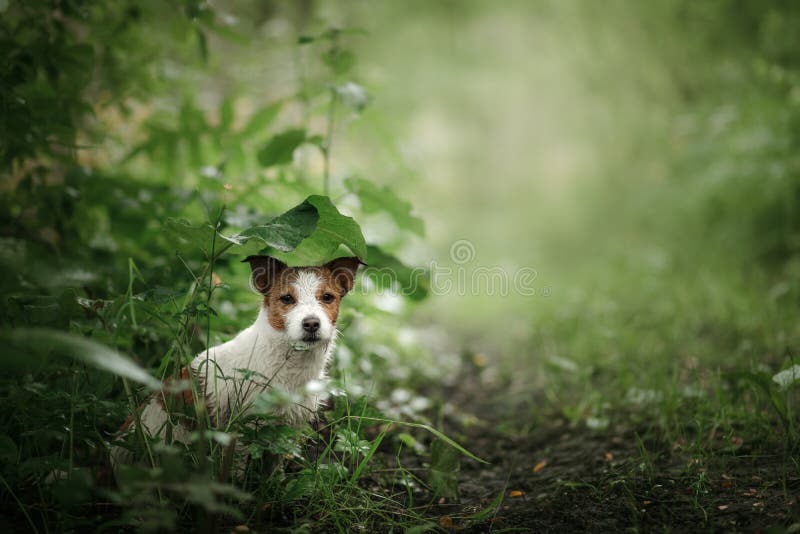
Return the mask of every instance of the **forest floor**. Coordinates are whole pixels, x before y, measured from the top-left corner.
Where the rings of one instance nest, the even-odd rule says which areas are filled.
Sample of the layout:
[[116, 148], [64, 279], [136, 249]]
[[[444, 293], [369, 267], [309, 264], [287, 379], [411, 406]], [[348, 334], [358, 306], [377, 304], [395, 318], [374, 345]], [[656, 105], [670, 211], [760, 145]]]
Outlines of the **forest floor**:
[[757, 444], [718, 435], [707, 436], [702, 455], [682, 442], [669, 442], [654, 435], [652, 424], [613, 426], [601, 431], [573, 425], [561, 417], [530, 430], [529, 408], [502, 403], [507, 393], [475, 395], [477, 385], [453, 391], [452, 400], [478, 420], [466, 427], [445, 421], [449, 434], [458, 436], [471, 452], [488, 461], [488, 465], [464, 459], [459, 474], [459, 499], [440, 500], [430, 518], [446, 531], [463, 532], [615, 532], [627, 531], [662, 532], [800, 532], [800, 480], [785, 465], [792, 460], [780, 451], [766, 451]]
[[488, 466], [465, 461], [458, 480], [461, 493], [460, 506], [440, 506], [443, 517], [453, 517], [485, 508], [502, 492], [504, 499], [490, 520], [475, 524], [454, 522], [454, 528], [467, 532], [506, 531], [510, 530], [608, 532], [627, 530], [648, 531], [686, 531], [765, 532], [774, 527], [780, 532], [800, 520], [800, 479], [786, 480], [783, 476], [783, 461], [779, 455], [754, 454], [744, 445], [733, 455], [722, 456], [698, 469], [686, 469], [697, 459], [682, 452], [678, 444], [645, 442], [651, 458], [643, 460], [636, 429], [622, 427], [600, 434], [584, 428], [572, 428], [559, 421], [523, 436], [515, 436], [496, 431], [496, 423], [486, 418], [484, 424], [467, 432], [472, 451], [492, 463]]

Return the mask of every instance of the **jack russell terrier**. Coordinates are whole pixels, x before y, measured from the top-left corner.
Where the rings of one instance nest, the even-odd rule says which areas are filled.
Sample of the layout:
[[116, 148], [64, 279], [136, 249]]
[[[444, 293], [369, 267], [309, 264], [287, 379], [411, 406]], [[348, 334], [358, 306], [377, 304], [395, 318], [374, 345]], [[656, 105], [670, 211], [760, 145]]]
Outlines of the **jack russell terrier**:
[[[299, 401], [275, 409], [273, 415], [279, 423], [298, 426], [314, 420], [319, 402], [318, 395], [306, 390], [309, 381], [323, 379], [335, 345], [336, 325], [341, 300], [353, 287], [358, 267], [363, 264], [358, 257], [337, 258], [321, 266], [291, 267], [271, 256], [251, 256], [243, 260], [251, 265], [253, 286], [262, 296], [262, 304], [255, 322], [229, 341], [201, 352], [179, 375], [184, 389], [172, 394], [169, 388], [153, 394], [140, 410], [138, 420], [147, 435], [163, 437], [169, 432], [173, 440], [189, 444], [191, 432], [197, 428], [197, 422], [192, 416], [204, 408], [213, 427], [225, 429], [233, 419], [248, 415], [258, 394], [272, 387], [279, 387], [295, 395]], [[131, 463], [132, 456], [129, 450], [116, 444], [110, 454], [115, 472], [119, 466]], [[130, 416], [120, 430], [123, 436], [135, 429], [135, 419]], [[191, 415], [184, 418], [181, 411]]]

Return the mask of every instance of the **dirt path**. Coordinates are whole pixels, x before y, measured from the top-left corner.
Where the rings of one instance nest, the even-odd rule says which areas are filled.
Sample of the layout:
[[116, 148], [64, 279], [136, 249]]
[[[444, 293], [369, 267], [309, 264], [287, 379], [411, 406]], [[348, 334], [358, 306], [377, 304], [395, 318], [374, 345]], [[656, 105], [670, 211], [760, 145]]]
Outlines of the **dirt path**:
[[[470, 461], [463, 461], [459, 478], [460, 505], [441, 505], [440, 523], [462, 532], [537, 531], [573, 532], [660, 531], [685, 532], [788, 532], [800, 531], [800, 479], [787, 479], [780, 455], [755, 455], [746, 444], [732, 454], [697, 460], [674, 443], [640, 442], [634, 429], [616, 429], [599, 433], [583, 428], [573, 428], [560, 420], [522, 436], [509, 435], [496, 430], [504, 415], [483, 415], [482, 423], [464, 431], [471, 450], [492, 463], [489, 467]], [[479, 522], [458, 519], [489, 506], [502, 491], [504, 497], [493, 518]], [[660, 451], [641, 454], [641, 445], [647, 451]]]

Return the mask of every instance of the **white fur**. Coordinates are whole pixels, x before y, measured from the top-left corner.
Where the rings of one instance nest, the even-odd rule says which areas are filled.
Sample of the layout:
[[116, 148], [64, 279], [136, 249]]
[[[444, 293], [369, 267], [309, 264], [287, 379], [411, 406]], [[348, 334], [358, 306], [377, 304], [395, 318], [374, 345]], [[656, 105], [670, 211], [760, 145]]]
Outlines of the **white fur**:
[[[318, 406], [317, 395], [305, 393], [305, 385], [312, 380], [324, 378], [327, 365], [334, 346], [334, 338], [322, 339], [308, 346], [308, 350], [299, 350], [295, 348], [303, 337], [291, 335], [291, 319], [287, 321], [287, 332], [278, 331], [269, 324], [266, 308], [262, 308], [256, 321], [233, 339], [198, 355], [191, 364], [192, 373], [204, 384], [208, 409], [218, 426], [222, 426], [233, 416], [248, 413], [256, 396], [270, 387], [279, 387], [301, 396], [301, 401], [282, 408], [275, 415], [285, 423], [296, 426], [312, 419]], [[247, 381], [242, 380], [242, 369], [256, 372], [256, 376]], [[308, 315], [301, 315], [300, 320]]]
[[[268, 311], [263, 305], [254, 323], [228, 342], [212, 347], [196, 356], [189, 366], [192, 374], [201, 386], [200, 396], [206, 400], [206, 407], [216, 428], [225, 429], [233, 419], [250, 413], [257, 396], [271, 387], [283, 388], [297, 396], [300, 400], [277, 409], [273, 414], [281, 423], [298, 426], [314, 419], [319, 403], [318, 395], [306, 392], [306, 386], [310, 381], [324, 378], [335, 343], [336, 329], [315, 296], [321, 282], [315, 271], [300, 271], [293, 288], [297, 303], [285, 317], [286, 331], [278, 331], [268, 321]], [[140, 413], [141, 426], [152, 436], [163, 436], [170, 416], [153, 396]], [[320, 319], [319, 340], [312, 343], [303, 343], [302, 320], [310, 315]], [[188, 444], [190, 433], [183, 425], [174, 421], [172, 428], [173, 440]], [[112, 449], [112, 462], [116, 465], [128, 462], [127, 450], [117, 446]], [[247, 380], [243, 378], [244, 370], [252, 371], [255, 375]]]
[[295, 340], [301, 340], [303, 336], [302, 322], [304, 318], [311, 316], [317, 317], [320, 321], [320, 327], [318, 334], [322, 340], [328, 340], [332, 338], [334, 333], [334, 328], [327, 315], [317, 299], [317, 294], [321, 281], [317, 273], [313, 271], [300, 271], [293, 285], [295, 292], [296, 304], [286, 317], [286, 329], [289, 336]]

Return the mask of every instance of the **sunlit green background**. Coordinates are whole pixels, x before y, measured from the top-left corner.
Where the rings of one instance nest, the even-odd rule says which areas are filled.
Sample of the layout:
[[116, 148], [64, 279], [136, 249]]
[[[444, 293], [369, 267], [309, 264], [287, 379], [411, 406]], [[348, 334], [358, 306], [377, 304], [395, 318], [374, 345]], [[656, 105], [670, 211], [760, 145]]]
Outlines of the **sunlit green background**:
[[476, 267], [499, 266], [512, 274], [523, 265], [537, 270], [536, 296], [449, 293], [430, 299], [414, 317], [440, 326], [456, 344], [487, 352], [495, 360], [530, 369], [553, 356], [566, 357], [585, 367], [604, 362], [624, 367], [634, 361], [634, 378], [647, 369], [663, 377], [675, 363], [700, 354], [709, 367], [768, 362], [780, 366], [779, 355], [798, 332], [775, 308], [796, 301], [798, 226], [797, 87], [795, 39], [789, 35], [798, 14], [745, 2], [605, 2], [446, 2], [442, 3], [337, 4], [321, 7], [320, 18], [367, 29], [366, 36], [354, 40], [365, 80], [376, 100], [346, 135], [347, 151], [337, 156], [338, 173], [358, 172], [402, 191], [427, 222], [427, 238], [404, 247], [414, 260], [449, 265], [450, 245], [463, 238], [474, 244], [476, 259], [463, 267], [469, 276]]

